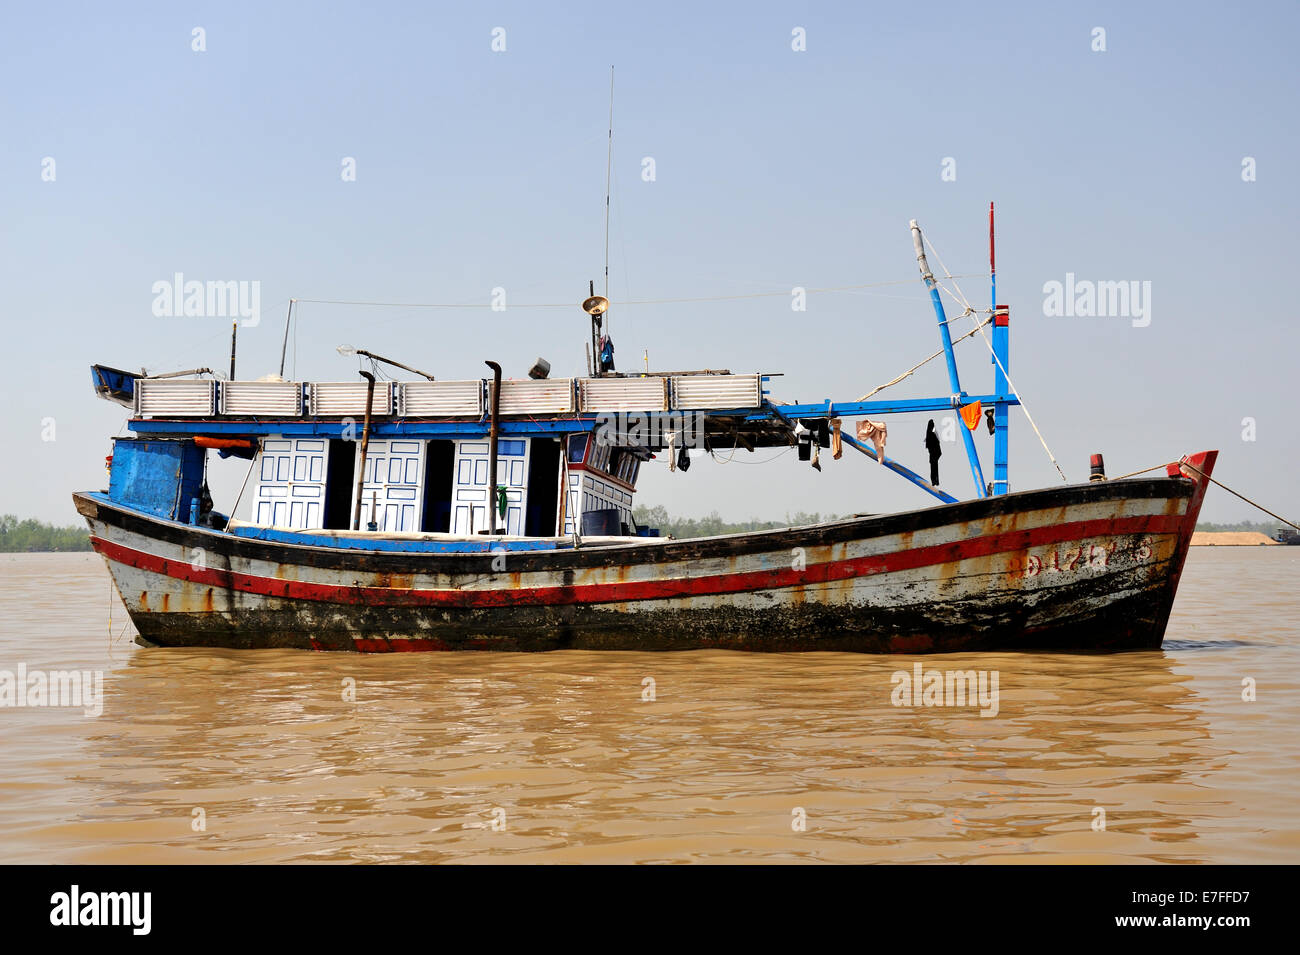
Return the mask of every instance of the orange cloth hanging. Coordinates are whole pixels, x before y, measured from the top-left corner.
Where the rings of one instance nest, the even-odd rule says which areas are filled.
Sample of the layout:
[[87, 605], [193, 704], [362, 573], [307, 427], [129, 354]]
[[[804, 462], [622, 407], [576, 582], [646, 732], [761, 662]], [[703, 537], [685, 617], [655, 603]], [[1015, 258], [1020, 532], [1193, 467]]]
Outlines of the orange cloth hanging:
[[969, 430], [973, 432], [977, 430], [982, 416], [982, 409], [981, 402], [977, 400], [972, 403], [960, 408], [960, 413], [963, 420]]

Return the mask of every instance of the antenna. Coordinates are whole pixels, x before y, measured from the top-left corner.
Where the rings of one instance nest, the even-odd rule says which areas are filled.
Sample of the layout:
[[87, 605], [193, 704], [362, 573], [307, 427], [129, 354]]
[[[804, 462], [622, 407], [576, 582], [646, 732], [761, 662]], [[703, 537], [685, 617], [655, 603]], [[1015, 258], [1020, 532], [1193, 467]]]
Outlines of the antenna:
[[609, 235], [612, 156], [613, 103], [614, 91], [614, 68], [611, 64], [610, 77], [610, 98], [607, 155], [607, 161], [605, 223], [605, 277], [604, 296], [608, 299], [609, 293]]
[[296, 300], [291, 298], [289, 302], [286, 318], [285, 328], [280, 359], [279, 376], [283, 378], [290, 327], [293, 310], [293, 306]]

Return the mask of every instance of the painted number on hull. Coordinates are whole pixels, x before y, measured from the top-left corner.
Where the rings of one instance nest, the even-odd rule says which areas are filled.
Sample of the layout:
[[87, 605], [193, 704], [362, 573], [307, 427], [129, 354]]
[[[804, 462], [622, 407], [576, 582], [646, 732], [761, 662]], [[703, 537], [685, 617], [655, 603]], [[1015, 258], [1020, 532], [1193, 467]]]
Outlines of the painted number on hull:
[[[1024, 578], [1032, 578], [1047, 573], [1062, 573], [1085, 569], [1101, 570], [1107, 567], [1117, 547], [1117, 541], [1111, 541], [1108, 547], [1100, 544], [1082, 545], [1066, 550], [1055, 549], [1043, 555], [1028, 555], [1024, 560], [1023, 573]], [[1149, 546], [1144, 543], [1134, 554], [1139, 561], [1149, 558], [1151, 551]]]

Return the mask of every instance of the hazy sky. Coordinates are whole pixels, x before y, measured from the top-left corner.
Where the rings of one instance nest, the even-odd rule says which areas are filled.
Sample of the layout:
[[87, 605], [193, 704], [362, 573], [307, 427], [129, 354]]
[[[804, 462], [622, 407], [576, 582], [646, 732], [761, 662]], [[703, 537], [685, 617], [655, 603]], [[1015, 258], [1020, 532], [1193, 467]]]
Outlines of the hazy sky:
[[[561, 375], [581, 373], [587, 319], [576, 306], [601, 271], [609, 66], [616, 66], [611, 311], [619, 367], [697, 368], [779, 372], [778, 399], [852, 400], [936, 350], [936, 324], [915, 267], [907, 220], [917, 218], [974, 305], [988, 305], [986, 204], [998, 203], [999, 299], [1012, 307], [1012, 377], [1071, 480], [1086, 480], [1089, 452], [1104, 451], [1111, 475], [1219, 447], [1221, 480], [1295, 517], [1300, 442], [1294, 279], [1299, 215], [1295, 3], [907, 4], [822, 3], [470, 4], [205, 3], [9, 5], [1, 38], [0, 259], [6, 349], [0, 511], [72, 524], [71, 491], [104, 486], [103, 458], [125, 415], [90, 392], [91, 362], [158, 371], [229, 363], [226, 319], [154, 317], [152, 284], [173, 277], [261, 282], [262, 323], [240, 331], [241, 378], [276, 371], [287, 298], [487, 304], [495, 287], [506, 289], [506, 312], [303, 305], [288, 369], [301, 379], [355, 380], [356, 362], [334, 351], [348, 341], [451, 378], [482, 376], [485, 357], [520, 377], [539, 354]], [[683, 515], [779, 518], [792, 511], [875, 512], [929, 505], [931, 498], [851, 451], [818, 474], [790, 453], [763, 468], [766, 450], [670, 475], [662, 464], [642, 469], [640, 500]], [[1149, 318], [1045, 315], [1045, 282], [1149, 281]], [[1012, 414], [1012, 489], [1060, 482], [1021, 413]], [[925, 415], [890, 417], [890, 454], [923, 471]], [[975, 338], [958, 346], [966, 391], [991, 389], [988, 349]], [[942, 362], [935, 362], [880, 397], [948, 394]], [[1218, 489], [1204, 508], [1211, 521], [1264, 518]], [[952, 443], [942, 461], [946, 487], [972, 495], [961, 444]], [[809, 295], [806, 312], [792, 312], [790, 290], [894, 281], [907, 285]], [[712, 303], [620, 306], [620, 301], [762, 294]], [[991, 478], [991, 437], [975, 436]], [[573, 301], [572, 309], [520, 307]]]

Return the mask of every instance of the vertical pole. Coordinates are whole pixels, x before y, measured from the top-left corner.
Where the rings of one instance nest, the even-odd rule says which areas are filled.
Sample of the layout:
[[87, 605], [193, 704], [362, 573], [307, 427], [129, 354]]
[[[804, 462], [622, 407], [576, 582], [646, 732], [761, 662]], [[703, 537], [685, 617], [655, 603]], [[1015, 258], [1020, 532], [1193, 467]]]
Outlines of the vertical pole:
[[497, 470], [500, 394], [502, 370], [499, 364], [491, 360], [484, 363], [493, 370], [493, 382], [489, 444], [489, 484], [488, 488], [489, 534], [494, 536], [497, 531]]
[[[1010, 387], [1006, 374], [1009, 369], [1009, 307], [997, 305], [996, 288], [994, 206], [990, 201], [989, 218], [989, 235], [991, 291], [994, 319], [992, 335], [994, 375], [994, 393], [998, 395], [1006, 394]], [[995, 496], [1009, 493], [1009, 406], [999, 401], [995, 404], [994, 419], [994, 472], [993, 489]]]
[[294, 302], [296, 300], [290, 299], [286, 316], [286, 321], [282, 345], [282, 350], [279, 368], [279, 376], [283, 379], [286, 358], [290, 327]]
[[[601, 323], [601, 316], [593, 313], [590, 317], [591, 325], [591, 369], [592, 377], [601, 377], [599, 350], [599, 331]], [[594, 280], [589, 280], [589, 293], [594, 298]]]
[[611, 64], [610, 79], [610, 100], [607, 157], [606, 201], [605, 210], [605, 257], [604, 294], [608, 299], [609, 293], [609, 233], [612, 156], [612, 131], [614, 84], [614, 68]]
[[229, 380], [235, 380], [236, 368], [236, 342], [237, 338], [238, 318], [232, 322], [232, 330], [230, 360], [230, 369]]
[[[941, 344], [943, 348], [953, 398], [959, 398], [962, 393], [951, 337], [945, 312], [936, 283], [925, 256], [921, 230], [915, 220], [911, 220], [910, 225], [919, 268], [924, 282], [929, 290], [933, 307], [939, 324]], [[977, 450], [970, 430], [959, 420], [958, 429], [962, 435], [978, 497], [988, 496]]]
[[557, 525], [555, 531], [555, 537], [563, 537], [567, 518], [568, 486], [568, 452], [569, 436], [566, 432], [559, 440], [561, 447], [561, 459], [559, 479], [560, 489], [557, 512]]
[[360, 530], [360, 516], [362, 504], [365, 469], [375, 381], [374, 375], [364, 371], [359, 371], [360, 375], [367, 380], [367, 395], [354, 497], [354, 510], [351, 525], [351, 530]]

